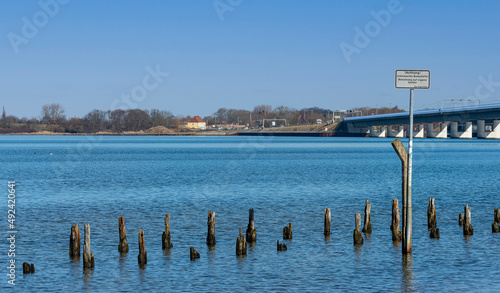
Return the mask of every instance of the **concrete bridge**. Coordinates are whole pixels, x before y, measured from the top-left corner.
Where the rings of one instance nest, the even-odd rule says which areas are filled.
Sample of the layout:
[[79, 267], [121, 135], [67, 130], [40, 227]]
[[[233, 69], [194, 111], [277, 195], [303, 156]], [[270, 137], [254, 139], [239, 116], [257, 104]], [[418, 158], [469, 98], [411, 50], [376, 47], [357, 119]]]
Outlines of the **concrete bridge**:
[[[500, 104], [491, 104], [487, 105], [419, 111], [414, 111], [414, 137], [419, 138], [427, 137], [430, 138], [467, 138], [500, 139]], [[355, 135], [377, 137], [404, 137], [408, 129], [409, 117], [409, 112], [396, 113], [354, 117], [346, 117], [344, 120], [345, 131], [351, 135]]]

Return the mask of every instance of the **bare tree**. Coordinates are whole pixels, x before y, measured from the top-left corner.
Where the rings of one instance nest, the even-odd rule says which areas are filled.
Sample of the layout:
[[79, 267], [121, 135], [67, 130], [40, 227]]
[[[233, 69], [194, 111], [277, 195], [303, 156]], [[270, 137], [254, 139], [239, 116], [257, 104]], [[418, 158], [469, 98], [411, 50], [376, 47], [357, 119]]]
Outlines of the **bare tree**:
[[163, 110], [155, 109], [154, 109], [150, 111], [151, 123], [153, 127], [156, 126], [174, 127], [175, 125], [175, 120], [174, 116], [171, 112]]
[[125, 123], [127, 130], [132, 131], [136, 131], [143, 130], [147, 129], [151, 127], [151, 119], [149, 115], [146, 111], [138, 109], [131, 109], [133, 110], [128, 110], [126, 115], [125, 118]]
[[214, 113], [213, 114], [216, 118], [217, 119], [217, 123], [228, 123], [228, 109], [224, 108], [220, 108]]
[[106, 129], [107, 119], [107, 117], [106, 112], [95, 109], [90, 112], [84, 117], [85, 130], [89, 132], [97, 132]]
[[42, 120], [44, 123], [57, 124], [64, 121], [65, 119], [65, 114], [64, 116], [65, 111], [63, 107], [59, 104], [53, 103], [54, 104], [49, 104], [43, 105], [41, 115], [42, 113]]
[[119, 109], [118, 109], [109, 113], [109, 117], [111, 126], [111, 129], [116, 132], [121, 133], [125, 128], [125, 123], [126, 111]]
[[270, 117], [271, 113], [272, 115], [273, 109], [271, 105], [257, 105], [259, 106], [255, 106], [253, 112], [255, 120], [256, 119], [262, 119]]

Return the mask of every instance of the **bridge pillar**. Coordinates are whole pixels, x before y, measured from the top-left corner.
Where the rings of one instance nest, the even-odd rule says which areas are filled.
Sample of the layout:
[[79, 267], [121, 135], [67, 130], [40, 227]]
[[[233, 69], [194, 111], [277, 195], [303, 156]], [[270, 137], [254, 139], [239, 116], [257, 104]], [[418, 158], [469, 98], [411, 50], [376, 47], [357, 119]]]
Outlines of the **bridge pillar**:
[[424, 138], [424, 126], [423, 124], [419, 124], [418, 127], [418, 131], [416, 132], [414, 132], [414, 138]]
[[380, 130], [378, 130], [376, 126], [371, 126], [370, 129], [370, 137], [386, 137], [386, 126], [380, 126]]
[[466, 122], [465, 129], [465, 131], [458, 131], [458, 122], [454, 121], [455, 122], [451, 122], [450, 127], [450, 137], [452, 138], [471, 139], [472, 137], [472, 122]]
[[347, 130], [349, 134], [361, 134], [368, 135], [369, 131], [369, 128], [367, 127], [356, 127], [352, 124], [354, 123], [347, 123]]
[[447, 138], [447, 124], [445, 123], [440, 123], [440, 131], [434, 131], [434, 128], [433, 123], [429, 123], [428, 125], [427, 123], [427, 137], [430, 138]]
[[393, 126], [392, 125], [388, 125], [390, 126], [387, 126], [387, 137], [391, 137], [402, 138], [404, 137], [404, 127], [402, 126], [398, 126], [398, 130], [396, 131], [393, 130]]
[[492, 126], [492, 131], [486, 131], [485, 126], [485, 120], [478, 120], [477, 123], [477, 137], [481, 139], [500, 139], [500, 120], [494, 120]]

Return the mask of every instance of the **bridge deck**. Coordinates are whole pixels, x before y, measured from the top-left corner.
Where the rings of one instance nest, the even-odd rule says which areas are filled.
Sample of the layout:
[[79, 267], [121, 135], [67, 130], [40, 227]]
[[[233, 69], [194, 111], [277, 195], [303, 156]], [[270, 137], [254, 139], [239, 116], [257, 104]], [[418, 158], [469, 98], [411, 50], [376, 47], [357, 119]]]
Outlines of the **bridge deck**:
[[[427, 123], [453, 121], [485, 120], [492, 119], [500, 119], [500, 104], [490, 104], [488, 105], [474, 106], [455, 108], [449, 108], [433, 110], [415, 111], [414, 114], [414, 123]], [[409, 112], [400, 112], [402, 113], [397, 113], [374, 115], [369, 116], [349, 117], [344, 118], [344, 123], [351, 123], [356, 127], [370, 126], [389, 125], [409, 124]]]

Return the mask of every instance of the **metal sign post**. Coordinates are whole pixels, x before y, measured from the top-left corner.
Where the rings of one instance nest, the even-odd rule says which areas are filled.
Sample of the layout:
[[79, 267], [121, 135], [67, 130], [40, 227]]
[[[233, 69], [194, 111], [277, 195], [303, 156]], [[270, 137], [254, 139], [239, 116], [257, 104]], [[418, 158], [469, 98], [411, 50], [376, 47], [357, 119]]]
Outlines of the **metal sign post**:
[[396, 79], [395, 84], [396, 88], [403, 88], [410, 89], [409, 114], [409, 129], [408, 158], [408, 174], [407, 176], [408, 180], [406, 197], [406, 201], [403, 198], [403, 202], [406, 202], [406, 222], [405, 237], [406, 242], [403, 246], [403, 253], [411, 253], [412, 249], [412, 194], [411, 190], [412, 184], [412, 165], [413, 143], [413, 89], [426, 89], [430, 88], [430, 70], [396, 70]]
[[409, 116], [409, 134], [408, 157], [408, 177], [407, 203], [407, 210], [406, 214], [407, 218], [406, 221], [407, 225], [406, 230], [406, 241], [407, 253], [411, 253], [412, 243], [412, 209], [412, 165], [413, 143], [413, 88], [410, 89]]

